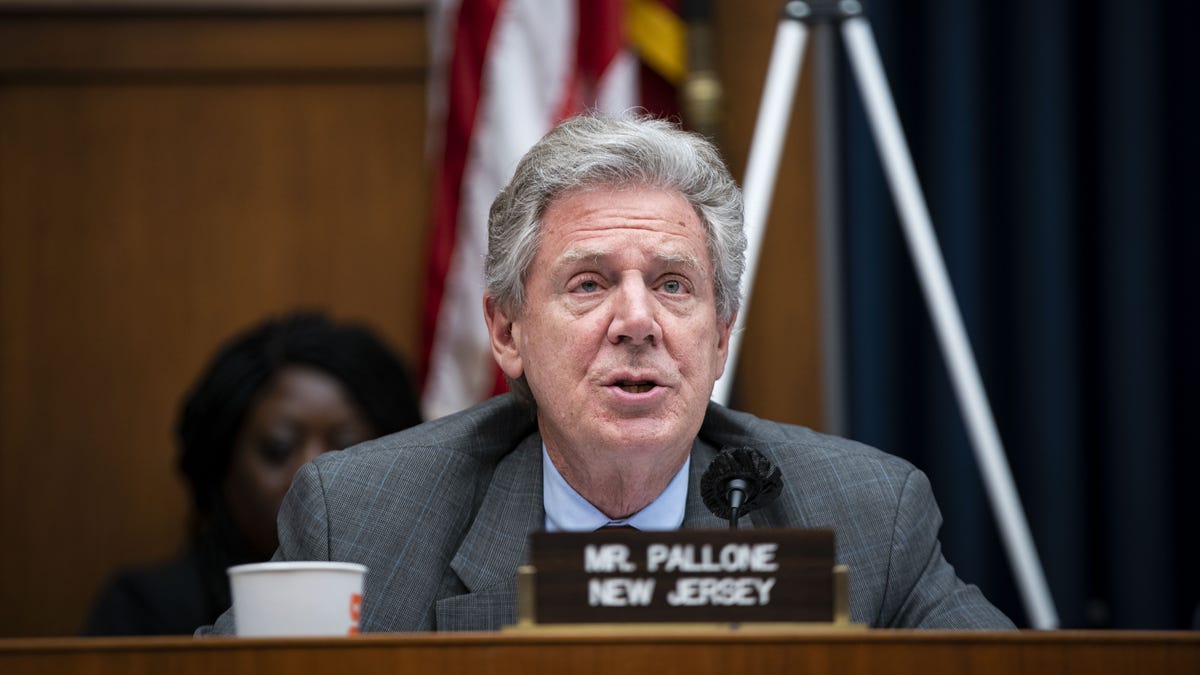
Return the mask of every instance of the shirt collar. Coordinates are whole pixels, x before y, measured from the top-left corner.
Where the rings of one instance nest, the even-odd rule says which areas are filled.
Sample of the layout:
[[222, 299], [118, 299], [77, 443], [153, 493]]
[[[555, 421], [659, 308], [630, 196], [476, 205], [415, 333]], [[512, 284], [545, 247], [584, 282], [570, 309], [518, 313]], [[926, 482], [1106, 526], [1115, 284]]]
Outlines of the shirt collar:
[[628, 518], [612, 520], [590, 503], [568, 484], [551, 461], [543, 443], [542, 454], [543, 493], [545, 517], [545, 529], [550, 532], [563, 531], [593, 531], [607, 525], [628, 525], [643, 531], [666, 531], [680, 529], [685, 513], [690, 461], [690, 455], [661, 494], [648, 505]]

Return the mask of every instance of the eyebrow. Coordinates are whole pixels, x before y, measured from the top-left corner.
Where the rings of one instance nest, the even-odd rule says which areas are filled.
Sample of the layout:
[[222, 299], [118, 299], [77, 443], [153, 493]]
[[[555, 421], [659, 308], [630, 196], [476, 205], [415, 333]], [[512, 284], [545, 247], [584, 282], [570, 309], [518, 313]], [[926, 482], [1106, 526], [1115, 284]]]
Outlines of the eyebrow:
[[[706, 277], [704, 268], [699, 259], [692, 255], [678, 252], [655, 252], [655, 259], [661, 264], [680, 264], [690, 269], [702, 279]], [[612, 254], [612, 250], [599, 248], [573, 248], [562, 253], [561, 260], [568, 262], [575, 262], [587, 260], [598, 261]]]

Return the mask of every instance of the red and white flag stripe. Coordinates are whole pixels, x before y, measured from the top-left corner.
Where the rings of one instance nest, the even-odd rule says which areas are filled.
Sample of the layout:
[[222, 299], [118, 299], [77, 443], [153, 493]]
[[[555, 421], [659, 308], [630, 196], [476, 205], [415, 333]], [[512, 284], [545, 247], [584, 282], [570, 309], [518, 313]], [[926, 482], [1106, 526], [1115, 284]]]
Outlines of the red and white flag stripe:
[[637, 59], [622, 45], [622, 0], [450, 0], [431, 5], [430, 149], [436, 166], [432, 232], [424, 318], [424, 383], [422, 403], [427, 420], [458, 411], [504, 389], [503, 379], [493, 362], [482, 312], [483, 274], [488, 209], [495, 195], [506, 184], [520, 157], [559, 120], [588, 108], [620, 112], [637, 106]]

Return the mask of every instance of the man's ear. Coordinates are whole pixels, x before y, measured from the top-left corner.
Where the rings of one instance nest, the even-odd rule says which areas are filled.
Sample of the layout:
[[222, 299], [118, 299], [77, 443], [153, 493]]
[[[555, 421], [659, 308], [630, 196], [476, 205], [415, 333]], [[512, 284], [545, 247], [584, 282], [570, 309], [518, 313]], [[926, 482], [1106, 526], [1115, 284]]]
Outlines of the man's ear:
[[523, 364], [518, 344], [519, 331], [513, 319], [500, 309], [498, 304], [490, 294], [485, 292], [483, 300], [484, 314], [488, 329], [493, 357], [501, 369], [509, 378], [518, 379], [523, 373]]

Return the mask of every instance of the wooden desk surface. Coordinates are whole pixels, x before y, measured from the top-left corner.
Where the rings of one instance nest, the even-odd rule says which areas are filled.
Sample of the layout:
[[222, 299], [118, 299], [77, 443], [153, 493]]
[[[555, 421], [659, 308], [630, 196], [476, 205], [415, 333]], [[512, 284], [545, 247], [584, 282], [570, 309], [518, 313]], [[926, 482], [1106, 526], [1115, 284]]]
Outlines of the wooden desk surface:
[[0, 640], [0, 673], [15, 675], [26, 673], [276, 673], [422, 673], [534, 674], [617, 673], [624, 675], [775, 673], [969, 673], [1200, 674], [1200, 633], [1076, 631], [994, 633], [972, 632], [880, 631], [848, 632], [698, 629], [686, 632], [655, 630], [636, 633], [597, 630], [563, 634], [433, 634], [367, 635], [342, 639], [126, 638], [16, 639]]

